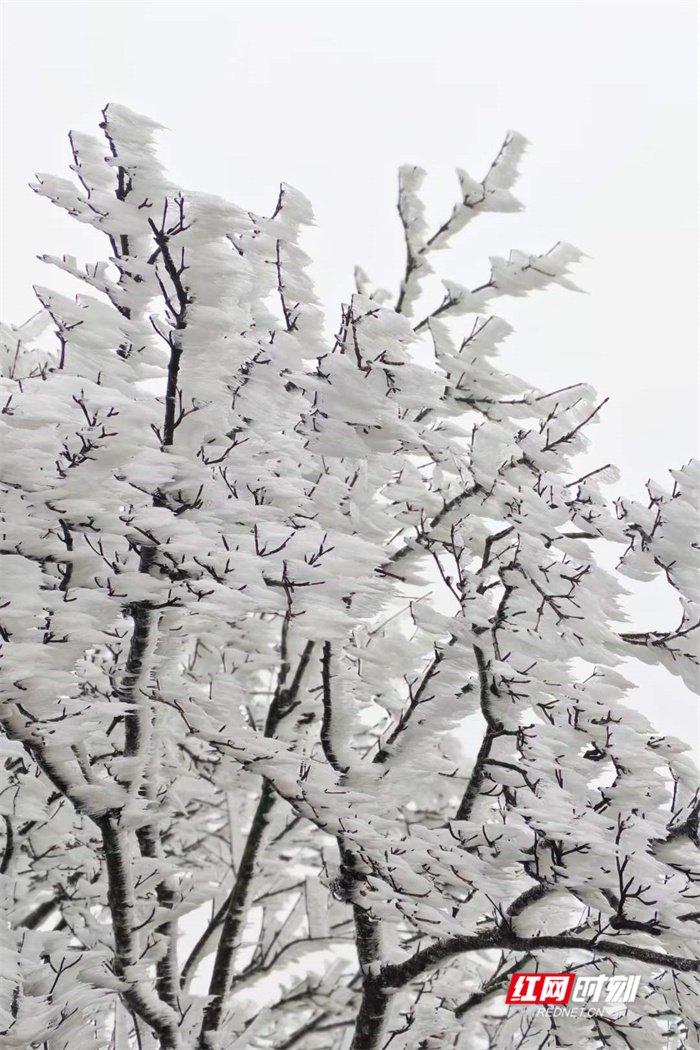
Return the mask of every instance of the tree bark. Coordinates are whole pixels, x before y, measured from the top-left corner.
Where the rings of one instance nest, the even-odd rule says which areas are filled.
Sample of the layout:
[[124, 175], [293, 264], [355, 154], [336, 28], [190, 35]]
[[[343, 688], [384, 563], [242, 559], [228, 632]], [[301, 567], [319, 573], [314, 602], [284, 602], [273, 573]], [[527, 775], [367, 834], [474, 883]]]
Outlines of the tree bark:
[[120, 994], [130, 1011], [140, 1017], [156, 1034], [161, 1050], [181, 1050], [176, 1012], [158, 998], [154, 991], [134, 983], [130, 970], [140, 961], [134, 928], [134, 899], [129, 858], [126, 854], [126, 835], [116, 827], [110, 817], [106, 816], [99, 821], [104, 847], [108, 884], [107, 896], [113, 925], [115, 948], [115, 972], [118, 977], [123, 977], [128, 984], [127, 989]]
[[[206, 1050], [210, 1035], [216, 1032], [221, 1022], [226, 997], [230, 988], [241, 926], [245, 919], [257, 858], [277, 795], [271, 783], [264, 778], [259, 799], [248, 836], [234, 886], [225, 906], [226, 912], [216, 954], [208, 993], [210, 997], [204, 1012], [198, 1043], [199, 1049]], [[285, 688], [289, 667], [287, 656], [287, 630], [285, 625], [282, 640], [282, 662], [278, 684], [268, 712], [264, 732], [265, 737], [273, 737], [280, 723], [296, 704], [296, 697], [313, 649], [313, 642], [306, 642], [289, 688]]]
[[233, 977], [233, 970], [241, 927], [245, 919], [257, 857], [276, 797], [270, 782], [264, 779], [260, 796], [248, 836], [234, 886], [226, 904], [226, 912], [215, 958], [209, 989], [210, 1000], [205, 1008], [198, 1046], [204, 1050], [208, 1044], [208, 1036], [217, 1030], [221, 1022], [225, 999]]
[[367, 976], [363, 982], [361, 1003], [356, 1022], [351, 1050], [374, 1050], [379, 1046], [389, 1002], [389, 993], [375, 980]]

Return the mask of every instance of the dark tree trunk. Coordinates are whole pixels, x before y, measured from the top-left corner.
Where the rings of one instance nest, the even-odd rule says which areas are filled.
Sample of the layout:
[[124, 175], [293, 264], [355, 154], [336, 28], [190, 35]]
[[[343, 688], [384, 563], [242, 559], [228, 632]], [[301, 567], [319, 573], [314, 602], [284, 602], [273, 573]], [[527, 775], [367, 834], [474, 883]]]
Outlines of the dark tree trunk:
[[357, 1018], [351, 1050], [375, 1050], [379, 1047], [390, 997], [386, 990], [376, 981], [366, 977], [363, 983], [362, 996], [360, 1007]]

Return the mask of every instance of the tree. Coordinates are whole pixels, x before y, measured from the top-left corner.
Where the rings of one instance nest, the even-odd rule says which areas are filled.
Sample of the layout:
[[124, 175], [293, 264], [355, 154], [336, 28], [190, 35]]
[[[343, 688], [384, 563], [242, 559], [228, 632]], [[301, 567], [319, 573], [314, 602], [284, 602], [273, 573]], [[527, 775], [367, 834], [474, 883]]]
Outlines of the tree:
[[[35, 190], [106, 237], [106, 258], [80, 267], [73, 257], [43, 258], [88, 286], [73, 298], [37, 287], [41, 311], [27, 324], [2, 330], [2, 531], [3, 926], [0, 1027], [6, 1047], [178, 1048], [491, 1047], [698, 1045], [698, 790], [687, 746], [656, 733], [629, 698], [635, 656], [696, 684], [697, 552], [692, 523], [700, 479], [697, 462], [674, 472], [669, 486], [648, 484], [648, 503], [607, 498], [615, 468], [575, 466], [604, 403], [582, 382], [545, 393], [497, 368], [496, 356], [510, 326], [487, 313], [491, 301], [569, 282], [578, 253], [562, 242], [544, 254], [493, 258], [487, 279], [472, 291], [445, 280], [443, 299], [432, 306], [432, 263], [459, 231], [483, 212], [517, 210], [512, 190], [525, 140], [510, 133], [481, 183], [459, 171], [460, 197], [446, 221], [430, 235], [420, 196], [422, 170], [401, 169], [398, 206], [406, 241], [406, 267], [396, 304], [360, 270], [334, 336], [326, 337], [300, 241], [312, 215], [306, 199], [285, 184], [268, 219], [168, 181], [154, 151], [155, 123], [109, 104], [96, 138], [70, 133], [74, 181], [38, 175]], [[623, 1015], [570, 1019], [502, 1006], [510, 973], [573, 969], [591, 974], [642, 973], [644, 991]], [[621, 574], [642, 582], [660, 575], [679, 594], [680, 626], [626, 630]], [[602, 564], [614, 544], [620, 553], [615, 572]]]

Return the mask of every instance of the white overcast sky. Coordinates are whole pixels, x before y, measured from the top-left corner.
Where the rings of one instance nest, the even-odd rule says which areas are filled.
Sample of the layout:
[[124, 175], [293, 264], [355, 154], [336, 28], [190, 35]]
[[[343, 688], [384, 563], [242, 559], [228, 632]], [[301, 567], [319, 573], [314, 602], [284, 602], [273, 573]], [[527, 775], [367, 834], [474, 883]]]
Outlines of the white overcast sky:
[[[421, 164], [431, 175], [429, 198], [436, 215], [450, 209], [456, 195], [456, 165], [480, 178], [509, 127], [523, 132], [531, 142], [518, 192], [527, 209], [517, 216], [486, 216], [462, 234], [457, 250], [442, 255], [442, 273], [461, 283], [481, 283], [489, 256], [514, 247], [540, 252], [564, 238], [589, 254], [577, 276], [586, 296], [556, 290], [517, 302], [499, 301], [499, 310], [517, 329], [504, 355], [509, 367], [541, 386], [588, 380], [611, 399], [594, 433], [596, 450], [622, 467], [622, 489], [638, 495], [645, 480], [683, 463], [698, 450], [697, 286], [697, 4], [683, 0], [528, 0], [264, 2], [148, 2], [4, 0], [3, 10], [2, 191], [2, 318], [18, 323], [35, 311], [32, 283], [62, 283], [35, 258], [39, 252], [93, 257], [99, 241], [26, 188], [34, 172], [68, 173], [67, 130], [94, 130], [105, 102], [119, 101], [167, 126], [163, 150], [174, 178], [187, 187], [216, 193], [268, 214], [282, 179], [303, 191], [314, 204], [317, 226], [310, 238], [317, 286], [332, 325], [358, 262], [380, 283], [395, 287], [404, 253], [395, 208], [397, 166], [406, 162]], [[673, 686], [684, 715], [659, 728], [675, 731], [698, 724], [688, 693]], [[645, 672], [645, 711], [662, 708], [662, 679]], [[655, 613], [648, 598], [642, 612]]]

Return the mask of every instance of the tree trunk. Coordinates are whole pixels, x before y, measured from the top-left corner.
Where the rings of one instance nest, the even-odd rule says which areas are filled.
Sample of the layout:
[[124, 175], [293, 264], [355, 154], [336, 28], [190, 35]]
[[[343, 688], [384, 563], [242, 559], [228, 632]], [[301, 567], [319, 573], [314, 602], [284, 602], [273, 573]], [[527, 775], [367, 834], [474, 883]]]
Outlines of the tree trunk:
[[362, 997], [350, 1050], [376, 1050], [380, 1045], [380, 1041], [384, 1028], [384, 1022], [389, 1001], [389, 994], [376, 980], [366, 977], [363, 983]]

